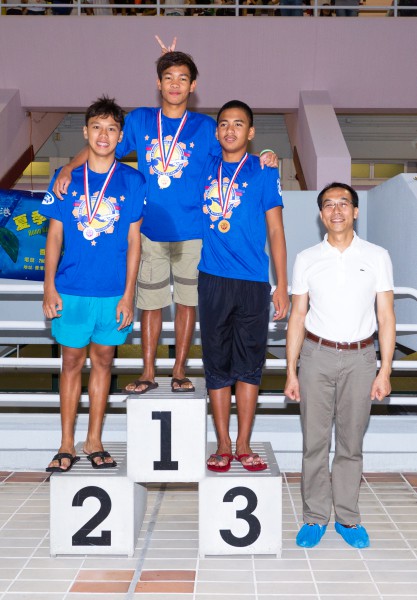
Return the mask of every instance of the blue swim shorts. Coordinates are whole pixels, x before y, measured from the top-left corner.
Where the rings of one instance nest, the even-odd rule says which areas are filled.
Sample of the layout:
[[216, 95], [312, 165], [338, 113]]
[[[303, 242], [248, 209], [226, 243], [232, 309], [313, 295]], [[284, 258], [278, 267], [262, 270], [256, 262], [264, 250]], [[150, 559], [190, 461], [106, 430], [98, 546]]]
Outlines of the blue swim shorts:
[[102, 345], [114, 346], [124, 344], [127, 336], [132, 330], [133, 324], [118, 331], [117, 329], [119, 325], [116, 321], [116, 311], [117, 305], [122, 296], [110, 297], [89, 297], [64, 294], [60, 294], [63, 304], [61, 317], [52, 319], [52, 334], [58, 343], [65, 346], [76, 348], [84, 348], [91, 342]]

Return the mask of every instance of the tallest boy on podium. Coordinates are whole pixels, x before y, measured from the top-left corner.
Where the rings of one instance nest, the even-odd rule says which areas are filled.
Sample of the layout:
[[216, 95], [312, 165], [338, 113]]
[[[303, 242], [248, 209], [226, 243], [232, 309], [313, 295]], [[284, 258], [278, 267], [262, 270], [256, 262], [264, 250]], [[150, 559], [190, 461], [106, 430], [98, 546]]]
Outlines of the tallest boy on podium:
[[[148, 189], [141, 240], [142, 247], [137, 290], [137, 305], [142, 311], [141, 326], [144, 366], [142, 375], [125, 389], [130, 393], [142, 394], [159, 386], [155, 381], [155, 360], [158, 342], [162, 327], [162, 308], [171, 306], [170, 277], [171, 271], [174, 285], [176, 356], [171, 383], [173, 392], [190, 392], [194, 390], [192, 383], [185, 376], [185, 365], [195, 325], [197, 298], [197, 265], [200, 259], [202, 228], [199, 200], [199, 178], [208, 154], [220, 155], [220, 148], [215, 137], [216, 122], [210, 117], [187, 110], [188, 99], [195, 89], [198, 72], [196, 65], [189, 55], [175, 50], [175, 38], [171, 48], [166, 48], [158, 37], [163, 53], [157, 62], [157, 86], [161, 96], [161, 108], [138, 108], [127, 115], [122, 140], [117, 149], [116, 155], [119, 159], [136, 149], [139, 170], [146, 178]], [[66, 191], [72, 168], [85, 161], [84, 149], [70, 164], [63, 168], [54, 188], [55, 193], [59, 196]], [[261, 157], [262, 163], [276, 166], [274, 153], [266, 153]]]

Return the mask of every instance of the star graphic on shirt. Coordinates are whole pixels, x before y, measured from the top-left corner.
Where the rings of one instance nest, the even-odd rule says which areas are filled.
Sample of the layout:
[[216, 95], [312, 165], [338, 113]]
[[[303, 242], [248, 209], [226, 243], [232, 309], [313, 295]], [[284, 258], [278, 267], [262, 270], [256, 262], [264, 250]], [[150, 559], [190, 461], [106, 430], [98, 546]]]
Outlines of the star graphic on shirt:
[[120, 201], [122, 201], [122, 203], [125, 199], [126, 198], [122, 195], [121, 197], [120, 195]]
[[96, 245], [96, 241], [93, 240], [91, 243], [92, 246], [95, 246]]
[[149, 135], [147, 135], [143, 138], [147, 141], [149, 140]]
[[243, 188], [246, 188], [248, 185], [247, 181], [246, 183], [245, 181], [242, 185]]
[[214, 224], [211, 224], [210, 227], [210, 229], [214, 229]]
[[77, 191], [74, 190], [72, 193], [72, 196], [75, 196], [73, 197], [77, 196]]
[[190, 148], [194, 148], [194, 144], [195, 146], [194, 142], [191, 142], [190, 144]]

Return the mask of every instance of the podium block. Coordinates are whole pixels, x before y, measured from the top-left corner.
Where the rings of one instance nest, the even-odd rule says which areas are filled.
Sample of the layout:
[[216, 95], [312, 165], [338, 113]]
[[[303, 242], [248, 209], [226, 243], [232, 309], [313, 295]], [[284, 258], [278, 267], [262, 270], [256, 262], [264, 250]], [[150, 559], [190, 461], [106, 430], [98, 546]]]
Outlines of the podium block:
[[[268, 463], [268, 469], [258, 472], [247, 472], [238, 461], [233, 461], [230, 470], [225, 473], [214, 473], [206, 470], [206, 476], [199, 484], [199, 557], [211, 555], [273, 554], [280, 558], [282, 547], [282, 478], [270, 443], [255, 443], [250, 446]], [[216, 444], [208, 444], [207, 456], [216, 451]]]
[[160, 387], [143, 395], [130, 395], [127, 401], [127, 474], [132, 481], [139, 482], [196, 482], [203, 478], [205, 473], [206, 423], [207, 406], [205, 382], [203, 378], [194, 378], [195, 393], [172, 393], [169, 378], [157, 379]]
[[131, 481], [127, 476], [126, 444], [118, 443], [107, 443], [106, 448], [117, 462], [117, 467], [109, 469], [93, 469], [83, 453], [81, 444], [77, 444], [77, 454], [83, 458], [74, 465], [70, 472], [65, 474], [53, 473], [50, 480], [50, 553], [52, 557], [59, 554], [78, 555], [98, 555], [107, 554], [132, 556], [146, 510], [147, 492], [145, 487]]

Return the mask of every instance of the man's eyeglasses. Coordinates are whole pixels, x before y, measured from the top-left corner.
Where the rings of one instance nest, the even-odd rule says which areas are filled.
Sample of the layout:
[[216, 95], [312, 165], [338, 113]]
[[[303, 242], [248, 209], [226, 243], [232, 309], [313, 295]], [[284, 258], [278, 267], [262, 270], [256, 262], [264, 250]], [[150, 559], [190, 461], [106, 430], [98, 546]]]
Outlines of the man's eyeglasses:
[[327, 201], [323, 202], [322, 206], [322, 210], [325, 211], [329, 212], [333, 211], [336, 207], [340, 210], [343, 211], [348, 210], [352, 205], [353, 207], [353, 202], [348, 200], [342, 200], [338, 202], [331, 201]]

